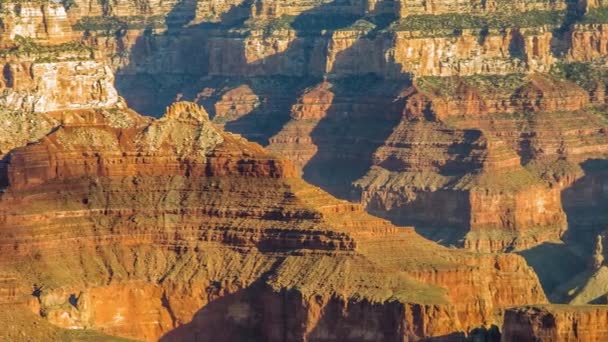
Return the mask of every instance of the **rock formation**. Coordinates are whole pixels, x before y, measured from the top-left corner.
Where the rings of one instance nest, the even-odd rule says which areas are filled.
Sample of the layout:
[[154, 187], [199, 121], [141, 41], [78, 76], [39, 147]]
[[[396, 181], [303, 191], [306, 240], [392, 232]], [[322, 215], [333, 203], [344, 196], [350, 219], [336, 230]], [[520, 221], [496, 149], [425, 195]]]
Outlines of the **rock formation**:
[[571, 340], [582, 341], [602, 341], [608, 338], [608, 332], [606, 328], [606, 321], [608, 317], [607, 307], [603, 306], [564, 306], [551, 305], [547, 306], [533, 306], [510, 309], [506, 311], [505, 316], [504, 332], [502, 336], [502, 341], [567, 341]]
[[593, 253], [592, 266], [594, 270], [598, 270], [599, 269], [603, 266], [604, 262], [603, 243], [603, 239], [602, 235], [598, 235], [596, 241], [596, 245], [595, 249]]
[[[278, 0], [86, 0], [38, 1], [10, 0], [0, 3], [0, 229], [0, 301], [6, 309], [0, 315], [20, 323], [0, 333], [7, 340], [80, 338], [59, 327], [82, 330], [82, 338], [107, 338], [100, 333], [144, 340], [344, 340], [497, 339], [500, 329], [503, 341], [572, 339], [603, 340], [604, 308], [583, 306], [606, 302], [608, 271], [598, 237], [608, 225], [608, 127], [606, 101], [607, 8], [601, 1], [464, 1], [372, 0], [366, 1]], [[548, 297], [572, 306], [548, 306]], [[28, 336], [33, 321], [40, 329]], [[159, 117], [144, 117], [130, 108]]]
[[[465, 333], [478, 326], [491, 323], [499, 324], [497, 313], [507, 306], [546, 301], [537, 279], [519, 255], [484, 255], [446, 249], [420, 237], [410, 228], [396, 228], [388, 222], [365, 214], [359, 205], [334, 199], [328, 194], [297, 179], [295, 167], [266, 153], [262, 148], [212, 126], [205, 112], [195, 104], [175, 103], [161, 119], [151, 121], [131, 114], [119, 124], [101, 117], [98, 111], [73, 113], [74, 117], [37, 143], [12, 151], [8, 171], [8, 187], [0, 199], [2, 270], [16, 276], [10, 285], [12, 302], [25, 303], [57, 325], [68, 328], [92, 328], [110, 334], [147, 340], [178, 340], [204, 333], [205, 338], [235, 339], [255, 332], [267, 340], [300, 339], [339, 339], [346, 330], [351, 338], [411, 339]], [[362, 315], [369, 325], [363, 328], [350, 315]], [[234, 328], [210, 332], [206, 328], [216, 324]], [[293, 308], [286, 317], [281, 307]], [[488, 302], [480, 298], [495, 298]]]

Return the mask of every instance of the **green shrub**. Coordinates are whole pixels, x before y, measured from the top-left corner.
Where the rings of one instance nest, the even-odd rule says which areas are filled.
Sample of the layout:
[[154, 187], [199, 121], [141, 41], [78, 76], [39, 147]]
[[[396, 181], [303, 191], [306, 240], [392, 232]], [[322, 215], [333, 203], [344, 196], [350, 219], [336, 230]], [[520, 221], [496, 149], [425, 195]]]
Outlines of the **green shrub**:
[[425, 36], [443, 36], [458, 35], [464, 30], [478, 30], [487, 32], [490, 30], [504, 30], [508, 28], [532, 28], [547, 25], [553, 27], [558, 27], [565, 20], [565, 11], [530, 11], [530, 12], [502, 14], [480, 15], [461, 14], [455, 13], [436, 15], [415, 15], [400, 19], [390, 26], [390, 30], [395, 31], [413, 31], [420, 32]]

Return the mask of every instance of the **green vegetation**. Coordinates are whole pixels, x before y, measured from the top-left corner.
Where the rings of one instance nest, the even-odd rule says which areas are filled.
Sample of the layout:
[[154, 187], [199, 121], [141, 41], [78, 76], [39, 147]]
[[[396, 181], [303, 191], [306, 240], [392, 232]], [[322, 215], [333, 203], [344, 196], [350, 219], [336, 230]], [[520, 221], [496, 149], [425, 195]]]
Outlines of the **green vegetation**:
[[551, 185], [556, 183], [566, 178], [566, 177], [577, 178], [585, 174], [579, 164], [562, 159], [546, 162], [535, 160], [527, 164], [525, 168]]
[[363, 19], [359, 19], [352, 24], [347, 27], [344, 27], [337, 30], [346, 30], [363, 31], [368, 32], [375, 29], [376, 25], [370, 21]]
[[284, 15], [278, 18], [268, 19], [250, 19], [245, 22], [243, 28], [249, 30], [263, 30], [265, 35], [271, 35], [275, 32], [281, 30], [296, 30], [300, 34], [304, 35], [309, 34], [317, 34], [324, 31], [331, 31], [343, 28], [348, 27], [357, 21], [357, 17], [345, 15], [328, 16], [320, 15], [306, 15], [294, 16]]
[[476, 15], [452, 13], [439, 15], [419, 15], [409, 16], [398, 21], [392, 24], [389, 29], [393, 31], [416, 31], [425, 36], [442, 36], [459, 35], [462, 30], [503, 30], [509, 28], [532, 28], [546, 25], [556, 27], [560, 25], [565, 19], [565, 11], [532, 11], [528, 12], [513, 14], [496, 14], [484, 16]]
[[591, 24], [608, 23], [608, 8], [593, 8], [595, 9], [590, 9], [582, 18], [581, 22], [579, 23], [586, 24]]
[[455, 189], [460, 190], [482, 190], [494, 193], [506, 193], [524, 190], [536, 185], [542, 184], [542, 180], [537, 176], [525, 169], [516, 169], [518, 170], [507, 172], [485, 172], [477, 174], [468, 174], [461, 178], [454, 186]]
[[2, 3], [8, 3], [6, 4], [15, 3], [37, 3], [42, 4], [51, 2], [51, 0], [5, 0], [7, 1], [2, 1]]
[[522, 74], [508, 74], [506, 75], [478, 75], [459, 77], [450, 77], [428, 76], [417, 78], [415, 84], [420, 90], [429, 92], [438, 93], [447, 96], [451, 94], [457, 94], [459, 86], [466, 85], [477, 89], [483, 93], [493, 93], [497, 92], [512, 93], [517, 89], [525, 84], [527, 80], [526, 75]]
[[[124, 342], [135, 341], [125, 338], [111, 336], [89, 329], [69, 329], [61, 328], [52, 324], [47, 320], [33, 313], [31, 309], [23, 305], [2, 305], [0, 308], [0, 340], [5, 341], [79, 341], [102, 342]], [[27, 332], [27, 336], [23, 335]]]
[[242, 27], [234, 28], [237, 30], [241, 29], [248, 30], [263, 30], [265, 35], [271, 35], [275, 32], [281, 30], [296, 30], [300, 36], [343, 30], [351, 30], [368, 32], [380, 30], [390, 25], [395, 19], [391, 16], [384, 15], [359, 17], [352, 15], [334, 15], [306, 14], [304, 15], [294, 16], [284, 15], [278, 18], [268, 19], [250, 19], [246, 21]]
[[92, 58], [93, 53], [93, 49], [79, 42], [72, 42], [56, 45], [41, 45], [31, 38], [16, 35], [14, 39], [16, 46], [9, 48], [0, 50], [0, 58], [4, 58], [14, 56], [22, 56], [33, 57], [36, 62], [51, 62], [61, 60], [80, 60]]
[[165, 18], [161, 15], [149, 17], [141, 16], [101, 17], [87, 17], [83, 18], [73, 26], [73, 29], [79, 31], [102, 31], [112, 35], [125, 30], [132, 29], [163, 28], [165, 27]]
[[265, 36], [271, 36], [274, 32], [282, 30], [289, 30], [293, 29], [291, 26], [296, 18], [295, 16], [284, 15], [280, 17], [267, 20], [258, 20], [250, 19], [245, 22], [245, 27], [252, 30], [263, 30]]
[[598, 82], [605, 82], [608, 77], [608, 70], [599, 66], [596, 66], [591, 63], [585, 62], [576, 62], [570, 63], [558, 62], [552, 68], [551, 73], [560, 78], [572, 81], [588, 91], [594, 90]]
[[526, 75], [522, 74], [508, 74], [506, 75], [476, 75], [464, 77], [464, 81], [480, 90], [483, 93], [496, 92], [498, 91], [506, 93], [512, 93], [517, 89], [523, 86], [527, 81]]
[[317, 14], [294, 16], [283, 16], [279, 18], [266, 20], [252, 19], [247, 20], [243, 28], [248, 29], [263, 29], [267, 35], [282, 29], [296, 30], [301, 34], [316, 32], [342, 30], [357, 30], [369, 32], [378, 32], [385, 29], [389, 31], [404, 31], [419, 32], [421, 36], [459, 36], [463, 30], [479, 30], [481, 34], [486, 35], [490, 32], [503, 31], [509, 28], [523, 28], [534, 29], [540, 27], [558, 28], [564, 24], [567, 18], [567, 11], [545, 11], [535, 10], [533, 11], [513, 13], [514, 12], [495, 13], [488, 15], [474, 15], [463, 13], [453, 13], [438, 15], [413, 15], [395, 21], [395, 17], [384, 15], [378, 16], [358, 17], [350, 15], [343, 15], [329, 16]]
[[430, 76], [418, 77], [414, 82], [418, 89], [422, 91], [434, 93], [445, 94], [452, 94], [456, 93], [457, 88], [463, 83], [463, 79], [458, 77], [450, 77]]

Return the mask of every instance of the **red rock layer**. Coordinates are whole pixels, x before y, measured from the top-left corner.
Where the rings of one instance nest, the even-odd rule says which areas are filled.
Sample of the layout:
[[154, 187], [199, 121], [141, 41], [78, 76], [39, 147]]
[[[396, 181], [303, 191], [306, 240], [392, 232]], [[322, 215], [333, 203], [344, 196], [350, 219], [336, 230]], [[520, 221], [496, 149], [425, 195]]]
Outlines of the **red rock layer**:
[[[530, 111], [535, 112], [571, 111], [582, 109], [589, 104], [589, 94], [578, 85], [547, 75], [536, 74], [531, 76], [527, 79], [521, 76], [496, 76], [498, 84], [486, 84], [491, 78], [484, 82], [482, 76], [479, 83], [475, 78], [458, 78], [460, 77], [422, 79], [404, 94], [408, 99], [403, 115], [409, 118], [420, 118], [426, 115], [440, 120], [444, 120], [452, 116], [467, 116], [478, 117], [492, 114], [513, 113]], [[515, 82], [515, 88], [508, 89], [506, 84], [500, 82]]]
[[505, 319], [503, 329], [502, 341], [600, 341], [608, 339], [608, 331], [606, 327], [608, 320], [608, 308], [604, 306], [566, 306], [551, 305], [547, 306], [531, 306], [508, 309], [505, 314]]
[[[411, 228], [399, 228], [363, 212], [360, 206], [337, 200], [296, 178], [293, 166], [266, 153], [262, 148], [212, 127], [205, 112], [193, 104], [179, 103], [172, 106], [164, 118], [154, 121], [132, 116], [122, 128], [90, 113], [80, 113], [36, 144], [12, 151], [8, 172], [9, 185], [0, 199], [0, 264], [12, 280], [3, 282], [3, 298], [10, 302], [28, 301], [32, 308], [63, 327], [99, 329], [107, 333], [149, 340], [163, 338], [167, 340], [237, 338], [254, 334], [268, 340], [316, 338], [329, 339], [416, 339], [434, 336], [458, 335], [482, 324], [497, 323], [498, 314], [505, 306], [546, 301], [535, 274], [515, 254], [499, 258], [446, 249], [418, 236]], [[499, 290], [510, 284], [522, 284], [522, 291], [503, 293], [496, 302], [483, 278], [490, 275]], [[452, 287], [464, 273], [468, 276], [469, 295], [461, 297], [465, 287]], [[440, 269], [441, 276], [431, 276]]]

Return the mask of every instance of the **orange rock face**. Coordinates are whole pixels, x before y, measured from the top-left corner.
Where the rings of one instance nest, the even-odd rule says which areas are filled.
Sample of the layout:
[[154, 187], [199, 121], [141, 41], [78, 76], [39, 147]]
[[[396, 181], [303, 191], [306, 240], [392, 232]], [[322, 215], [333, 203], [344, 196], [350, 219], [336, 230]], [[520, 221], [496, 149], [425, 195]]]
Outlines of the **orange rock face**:
[[62, 4], [53, 2], [44, 3], [11, 1], [7, 1], [2, 4], [2, 22], [0, 26], [2, 29], [0, 47], [9, 41], [15, 39], [16, 36], [29, 37], [50, 44], [59, 44], [72, 41], [78, 36], [73, 34], [66, 9]]
[[[608, 134], [605, 98], [608, 73], [606, 67], [605, 10], [597, 0], [573, 4], [562, 1], [400, 1], [84, 0], [50, 2], [10, 0], [0, 3], [0, 234], [0, 303], [16, 312], [26, 307], [40, 318], [66, 329], [92, 331], [149, 341], [298, 340], [497, 340], [501, 324], [504, 341], [539, 339], [604, 339], [602, 308], [526, 306], [556, 300], [583, 303], [603, 301], [603, 248], [596, 248], [589, 263], [589, 245], [601, 240], [606, 223]], [[7, 330], [0, 323], [0, 339], [40, 339], [19, 322]], [[139, 116], [128, 105], [159, 117]], [[325, 190], [352, 201], [337, 200]], [[267, 150], [237, 134], [268, 146]]]
[[[132, 114], [122, 121], [122, 127], [93, 113], [72, 113], [69, 122], [35, 144], [12, 151], [8, 172], [8, 187], [0, 198], [2, 269], [18, 276], [6, 291], [12, 301], [29, 301], [32, 308], [54, 323], [67, 328], [92, 328], [111, 334], [149, 340], [194, 338], [242, 338], [256, 332], [269, 340], [316, 338], [339, 339], [347, 333], [353, 339], [363, 336], [385, 339], [413, 339], [462, 333], [491, 321], [498, 325], [498, 314], [505, 306], [546, 300], [536, 277], [517, 255], [496, 257], [448, 250], [420, 237], [410, 228], [399, 228], [364, 213], [360, 206], [338, 200], [296, 178], [293, 164], [273, 158], [260, 147], [214, 128], [203, 110], [194, 104], [176, 103], [162, 119], [152, 121]], [[503, 292], [497, 300], [478, 305], [491, 291], [481, 274], [494, 276], [512, 285], [521, 282], [522, 292]], [[454, 285], [462, 275], [470, 278], [467, 297]], [[235, 329], [207, 330], [218, 324]], [[352, 317], [364, 317], [366, 328], [357, 328], [362, 321]], [[34, 289], [34, 298], [29, 296], [28, 285]], [[291, 307], [287, 317], [282, 308]], [[57, 191], [69, 184], [68, 191]]]
[[505, 314], [504, 332], [501, 341], [555, 341], [560, 340], [602, 341], [608, 338], [608, 332], [605, 327], [608, 317], [605, 306], [534, 306], [508, 309]]

